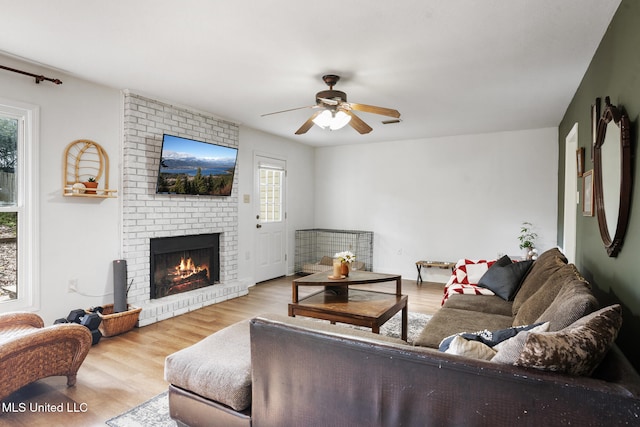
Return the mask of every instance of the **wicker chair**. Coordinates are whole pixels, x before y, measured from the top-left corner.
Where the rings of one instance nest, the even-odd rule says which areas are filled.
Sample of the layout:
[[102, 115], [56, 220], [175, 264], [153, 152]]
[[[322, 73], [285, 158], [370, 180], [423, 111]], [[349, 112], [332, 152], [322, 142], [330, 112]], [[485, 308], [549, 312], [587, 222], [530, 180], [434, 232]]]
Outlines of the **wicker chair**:
[[84, 360], [92, 344], [91, 334], [87, 328], [78, 324], [57, 324], [52, 326], [44, 327], [44, 322], [38, 315], [31, 313], [16, 312], [0, 314], [0, 372], [2, 372], [2, 381], [0, 381], [0, 400], [4, 399], [18, 389], [37, 380], [51, 376], [67, 376], [67, 386], [75, 385], [77, 371]]

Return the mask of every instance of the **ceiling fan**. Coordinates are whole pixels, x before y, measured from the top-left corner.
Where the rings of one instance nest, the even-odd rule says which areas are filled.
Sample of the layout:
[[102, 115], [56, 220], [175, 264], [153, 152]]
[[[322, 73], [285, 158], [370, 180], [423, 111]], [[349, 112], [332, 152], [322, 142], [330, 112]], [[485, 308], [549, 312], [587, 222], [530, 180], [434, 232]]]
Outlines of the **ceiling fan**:
[[349, 103], [345, 92], [332, 89], [341, 78], [337, 75], [329, 74], [322, 77], [323, 81], [329, 86], [329, 90], [320, 91], [316, 95], [316, 105], [295, 108], [264, 114], [260, 117], [302, 109], [311, 108], [318, 109], [295, 133], [297, 136], [305, 133], [315, 124], [324, 129], [327, 128], [334, 130], [338, 129], [348, 124], [361, 134], [366, 134], [372, 131], [372, 128], [356, 115], [352, 111], [359, 111], [387, 116], [399, 119], [400, 114], [397, 110], [387, 108], [355, 103]]

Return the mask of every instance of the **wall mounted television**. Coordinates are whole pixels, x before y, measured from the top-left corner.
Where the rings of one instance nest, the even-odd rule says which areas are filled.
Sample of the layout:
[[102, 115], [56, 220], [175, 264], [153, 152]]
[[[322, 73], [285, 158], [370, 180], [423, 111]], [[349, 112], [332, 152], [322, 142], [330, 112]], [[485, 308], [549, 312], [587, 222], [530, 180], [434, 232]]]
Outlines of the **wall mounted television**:
[[164, 134], [156, 189], [156, 194], [177, 194], [207, 196], [230, 196], [232, 189], [237, 157], [237, 148], [230, 147]]

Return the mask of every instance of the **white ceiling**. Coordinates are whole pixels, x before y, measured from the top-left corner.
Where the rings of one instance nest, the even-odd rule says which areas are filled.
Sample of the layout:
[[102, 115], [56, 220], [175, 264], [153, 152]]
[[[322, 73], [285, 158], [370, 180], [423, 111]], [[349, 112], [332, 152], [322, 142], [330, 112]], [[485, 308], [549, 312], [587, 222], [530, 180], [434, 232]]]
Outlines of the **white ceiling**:
[[[106, 0], [0, 0], [0, 51], [57, 69], [95, 82], [195, 108], [270, 133], [316, 146], [411, 139], [557, 126], [621, 0], [360, 0], [312, 2], [296, 0]], [[347, 92], [349, 101], [398, 109], [402, 115], [400, 124], [383, 125], [384, 116], [358, 113], [374, 130], [362, 136], [349, 126], [339, 131], [324, 131], [315, 126], [303, 137], [293, 134], [313, 111], [306, 109], [264, 117], [260, 114], [315, 104], [315, 92], [327, 89], [320, 77], [330, 72], [343, 76], [335, 89]]]

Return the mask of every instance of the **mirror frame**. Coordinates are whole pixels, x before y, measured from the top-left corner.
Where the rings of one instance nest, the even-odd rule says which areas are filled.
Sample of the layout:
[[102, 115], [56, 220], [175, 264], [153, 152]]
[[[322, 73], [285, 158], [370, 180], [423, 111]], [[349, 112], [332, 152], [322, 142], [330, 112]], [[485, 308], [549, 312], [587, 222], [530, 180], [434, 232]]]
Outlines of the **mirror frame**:
[[[631, 170], [631, 143], [629, 118], [621, 109], [611, 104], [608, 96], [605, 100], [606, 107], [598, 123], [596, 141], [594, 145], [594, 188], [595, 206], [601, 237], [609, 257], [616, 257], [622, 246], [628, 223], [631, 200], [631, 187], [632, 183]], [[619, 193], [619, 209], [615, 232], [612, 237], [608, 229], [604, 203], [602, 179], [602, 146], [605, 142], [607, 126], [610, 122], [614, 122], [620, 129], [620, 140], [621, 154], [620, 163], [621, 169]]]

